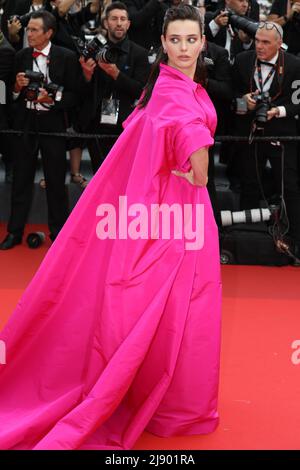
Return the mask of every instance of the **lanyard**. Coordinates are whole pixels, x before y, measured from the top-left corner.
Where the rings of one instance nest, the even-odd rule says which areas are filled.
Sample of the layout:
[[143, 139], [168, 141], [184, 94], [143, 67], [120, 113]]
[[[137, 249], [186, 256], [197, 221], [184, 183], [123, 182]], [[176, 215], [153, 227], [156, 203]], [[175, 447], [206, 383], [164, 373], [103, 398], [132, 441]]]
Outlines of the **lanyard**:
[[261, 68], [261, 64], [257, 64], [258, 82], [260, 92], [263, 92], [263, 89], [266, 84], [271, 78], [274, 75], [276, 66], [277, 66], [277, 63], [273, 65], [272, 68], [268, 74], [266, 78], [263, 83]]

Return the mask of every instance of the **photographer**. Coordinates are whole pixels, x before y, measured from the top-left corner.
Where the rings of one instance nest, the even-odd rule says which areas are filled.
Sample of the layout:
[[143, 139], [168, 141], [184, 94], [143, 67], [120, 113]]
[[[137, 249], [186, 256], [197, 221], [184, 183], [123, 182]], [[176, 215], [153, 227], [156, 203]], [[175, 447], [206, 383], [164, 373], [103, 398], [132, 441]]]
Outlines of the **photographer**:
[[275, 22], [283, 27], [284, 34], [283, 37], [283, 41], [287, 44], [288, 48], [288, 52], [300, 56], [300, 1], [292, 0], [274, 0], [270, 12], [268, 19]]
[[[9, 92], [12, 85], [12, 78], [14, 61], [15, 51], [9, 43], [0, 29], [0, 131], [9, 128], [7, 104], [10, 94]], [[10, 137], [7, 135], [0, 134], [0, 152], [2, 155], [5, 168], [5, 182], [11, 182], [11, 164]]]
[[[300, 107], [292, 96], [295, 90], [293, 83], [300, 77], [300, 60], [294, 56], [285, 52], [281, 49], [282, 41], [282, 28], [274, 22], [261, 22], [256, 34], [256, 50], [242, 53], [237, 56], [233, 72], [234, 88], [237, 92], [237, 97], [241, 96], [247, 110], [246, 114], [242, 115], [242, 109], [237, 109], [236, 130], [238, 135], [250, 135], [254, 122], [257, 129], [257, 134], [265, 136], [281, 136], [296, 135], [297, 131], [295, 116], [300, 112]], [[247, 209], [259, 207], [259, 202], [262, 197], [259, 183], [268, 159], [271, 164], [276, 193], [281, 196], [281, 184], [283, 175], [284, 192], [283, 196], [286, 204], [290, 227], [290, 235], [296, 245], [296, 251], [299, 256], [300, 242], [300, 193], [297, 170], [297, 144], [293, 142], [284, 143], [284, 165], [282, 170], [281, 147], [277, 141], [244, 146], [240, 156], [243, 168], [242, 177], [241, 200], [241, 209]]]
[[30, 14], [44, 7], [44, 0], [19, 0], [16, 4], [15, 9], [12, 14], [9, 18], [7, 24], [8, 32], [8, 36], [9, 40], [16, 50], [20, 50], [24, 47], [28, 47], [28, 42], [26, 33], [25, 29], [28, 23], [30, 16]]
[[55, 18], [48, 11], [40, 11], [32, 14], [27, 30], [30, 47], [19, 51], [16, 55], [15, 67], [14, 106], [14, 118], [13, 125], [14, 129], [24, 131], [24, 135], [15, 137], [13, 144], [14, 155], [12, 197], [11, 202], [11, 213], [8, 225], [8, 235], [0, 245], [0, 249], [5, 250], [21, 243], [24, 230], [31, 204], [33, 185], [37, 159], [37, 149], [41, 152], [43, 169], [46, 181], [46, 190], [48, 209], [48, 223], [51, 241], [55, 239], [66, 220], [68, 215], [67, 197], [65, 190], [66, 158], [66, 149], [65, 138], [40, 135], [40, 132], [65, 132], [64, 111], [75, 105], [78, 91], [77, 78], [80, 72], [76, 55], [72, 52], [51, 44], [50, 40], [55, 30]]
[[240, 29], [232, 28], [230, 21], [230, 14], [234, 14], [242, 17], [246, 16], [250, 18], [250, 4], [249, 0], [225, 0], [224, 9], [220, 10], [213, 14], [209, 13], [205, 16], [206, 24], [205, 34], [208, 40], [227, 49], [230, 61], [232, 64], [236, 55], [244, 50], [250, 49], [253, 45], [253, 40], [250, 36]]
[[[101, 59], [96, 63], [94, 59], [81, 57], [80, 61], [87, 84], [83, 94], [84, 98], [83, 108], [80, 115], [82, 128], [86, 131], [91, 133], [119, 135], [122, 130], [121, 124], [133, 110], [134, 103], [140, 96], [149, 74], [148, 52], [128, 39], [127, 34], [130, 24], [126, 5], [120, 2], [114, 2], [106, 8], [104, 24], [108, 34], [108, 42], [105, 50], [115, 52], [116, 60], [113, 64]], [[112, 141], [103, 141], [100, 148], [98, 140], [89, 140], [87, 142], [92, 162], [93, 172], [97, 170], [112, 145]]]

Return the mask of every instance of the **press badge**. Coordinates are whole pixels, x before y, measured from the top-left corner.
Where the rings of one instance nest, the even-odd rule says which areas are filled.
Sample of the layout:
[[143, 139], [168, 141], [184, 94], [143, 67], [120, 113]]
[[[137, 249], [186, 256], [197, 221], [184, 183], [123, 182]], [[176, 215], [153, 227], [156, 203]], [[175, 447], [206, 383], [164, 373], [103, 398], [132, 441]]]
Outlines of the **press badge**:
[[111, 97], [111, 98], [102, 100], [101, 109], [101, 113], [100, 124], [105, 124], [116, 125], [118, 121], [119, 109], [119, 105], [120, 101]]

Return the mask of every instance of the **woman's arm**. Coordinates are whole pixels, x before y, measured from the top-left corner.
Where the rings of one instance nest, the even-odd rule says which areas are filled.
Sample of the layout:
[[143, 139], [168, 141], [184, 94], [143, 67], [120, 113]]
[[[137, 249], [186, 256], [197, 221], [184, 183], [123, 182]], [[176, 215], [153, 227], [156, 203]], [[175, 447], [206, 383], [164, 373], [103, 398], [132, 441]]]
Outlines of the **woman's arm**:
[[184, 178], [191, 184], [202, 187], [206, 186], [208, 181], [208, 163], [209, 159], [208, 152], [208, 147], [203, 147], [195, 152], [191, 155], [190, 160], [192, 168], [189, 172], [183, 172], [175, 170], [171, 172], [177, 176], [180, 176]]

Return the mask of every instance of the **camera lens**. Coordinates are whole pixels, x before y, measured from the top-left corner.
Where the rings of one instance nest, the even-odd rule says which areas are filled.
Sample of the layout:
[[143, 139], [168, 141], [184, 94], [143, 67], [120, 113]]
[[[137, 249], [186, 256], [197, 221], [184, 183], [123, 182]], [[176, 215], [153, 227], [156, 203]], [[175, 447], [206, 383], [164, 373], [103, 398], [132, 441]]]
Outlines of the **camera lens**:
[[26, 241], [29, 247], [33, 249], [37, 248], [42, 245], [42, 244], [45, 240], [45, 234], [42, 232], [34, 232], [27, 235]]

